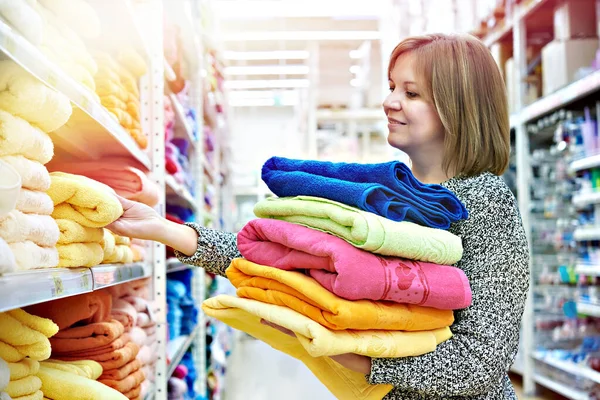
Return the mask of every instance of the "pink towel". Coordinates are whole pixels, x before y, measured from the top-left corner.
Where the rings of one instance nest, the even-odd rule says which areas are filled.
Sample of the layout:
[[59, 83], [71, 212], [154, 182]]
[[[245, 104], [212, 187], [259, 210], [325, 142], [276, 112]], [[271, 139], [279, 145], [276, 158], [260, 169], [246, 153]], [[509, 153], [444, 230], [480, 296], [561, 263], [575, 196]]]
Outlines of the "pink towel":
[[133, 326], [128, 333], [131, 340], [132, 341], [140, 346], [140, 348], [146, 344], [147, 338], [146, 332], [141, 328], [136, 326]]
[[60, 171], [78, 175], [82, 175], [103, 183], [114, 189], [116, 193], [123, 197], [153, 206], [157, 204], [159, 200], [159, 191], [157, 185], [152, 182], [143, 172], [134, 166], [126, 159], [116, 157], [114, 158], [105, 158], [100, 161], [94, 161], [66, 163], [51, 162], [48, 166], [51, 171]]
[[49, 189], [51, 181], [50, 176], [45, 166], [38, 162], [30, 160], [21, 155], [12, 155], [10, 156], [6, 156], [0, 157], [1, 160], [11, 165], [18, 172], [21, 177], [22, 183], [22, 187], [26, 189], [42, 191], [46, 191]]
[[26, 189], [21, 189], [17, 200], [16, 209], [24, 213], [31, 213], [43, 215], [51, 215], [54, 209], [54, 205], [51, 199], [46, 192], [28, 190]]
[[16, 210], [14, 210], [4, 217], [0, 217], [0, 236], [8, 243], [31, 241], [40, 246], [44, 246], [51, 247], [56, 245], [60, 233], [56, 222], [52, 217], [47, 215], [25, 214]]
[[268, 219], [258, 219], [250, 222], [240, 231], [237, 238], [239, 251], [249, 261], [286, 270], [307, 269], [309, 274], [330, 291], [343, 298], [351, 300], [367, 299], [374, 300], [386, 300], [402, 303], [414, 304], [441, 309], [461, 309], [469, 306], [471, 302], [471, 292], [468, 280], [463, 271], [457, 268], [376, 255], [356, 248], [342, 239], [326, 233], [283, 221]]
[[127, 302], [121, 299], [113, 299], [112, 311], [111, 313], [112, 317], [122, 323], [125, 328], [125, 332], [129, 332], [131, 328], [135, 326], [137, 321], [137, 312], [133, 306]]
[[140, 297], [134, 296], [126, 296], [122, 299], [132, 305], [138, 313], [146, 311], [148, 307], [148, 301]]

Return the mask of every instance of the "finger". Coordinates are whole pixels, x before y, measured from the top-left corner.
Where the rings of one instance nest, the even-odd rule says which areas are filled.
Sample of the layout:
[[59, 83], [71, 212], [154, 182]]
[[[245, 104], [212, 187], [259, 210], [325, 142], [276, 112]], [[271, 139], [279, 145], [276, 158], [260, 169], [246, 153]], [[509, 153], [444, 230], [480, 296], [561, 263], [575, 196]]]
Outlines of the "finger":
[[130, 208], [136, 204], [134, 201], [130, 200], [118, 195], [119, 194], [114, 194], [121, 204], [124, 210], [126, 210], [129, 208]]

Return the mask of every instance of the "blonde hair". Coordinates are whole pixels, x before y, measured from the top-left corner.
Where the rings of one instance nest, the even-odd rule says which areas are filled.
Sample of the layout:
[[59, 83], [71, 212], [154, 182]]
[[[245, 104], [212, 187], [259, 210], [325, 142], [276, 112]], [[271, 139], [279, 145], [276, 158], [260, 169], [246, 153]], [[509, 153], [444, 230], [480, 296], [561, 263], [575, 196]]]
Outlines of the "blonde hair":
[[445, 151], [443, 168], [447, 174], [451, 167], [457, 175], [472, 176], [488, 171], [498, 175], [502, 174], [508, 166], [510, 150], [510, 133], [506, 89], [500, 71], [491, 54], [482, 42], [470, 35], [427, 34], [408, 38], [399, 43], [392, 52], [388, 68], [389, 77], [398, 57], [409, 52], [414, 56], [415, 64], [414, 69], [419, 74], [420, 86], [424, 88], [425, 98], [432, 102], [438, 113], [445, 129]]

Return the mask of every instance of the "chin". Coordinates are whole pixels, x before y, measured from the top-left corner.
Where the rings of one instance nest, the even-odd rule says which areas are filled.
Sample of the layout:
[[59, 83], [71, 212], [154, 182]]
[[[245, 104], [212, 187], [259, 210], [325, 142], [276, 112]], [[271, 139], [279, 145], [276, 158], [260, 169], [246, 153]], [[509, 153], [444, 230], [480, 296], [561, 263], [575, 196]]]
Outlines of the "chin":
[[390, 132], [387, 137], [387, 141], [389, 145], [395, 148], [404, 152], [406, 152], [406, 148], [407, 148], [406, 144], [402, 137], [396, 133], [394, 133]]

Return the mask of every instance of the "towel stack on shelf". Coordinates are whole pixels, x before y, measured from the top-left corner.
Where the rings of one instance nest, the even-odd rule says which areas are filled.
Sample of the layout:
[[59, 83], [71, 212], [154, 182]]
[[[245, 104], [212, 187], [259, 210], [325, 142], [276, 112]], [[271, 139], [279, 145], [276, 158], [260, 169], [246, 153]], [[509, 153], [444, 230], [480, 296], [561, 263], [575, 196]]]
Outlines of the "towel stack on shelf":
[[129, 399], [140, 399], [141, 385], [145, 378], [140, 362], [136, 359], [140, 347], [132, 341], [130, 334], [126, 333], [124, 325], [113, 317], [122, 315], [120, 309], [113, 307], [111, 294], [106, 291], [97, 291], [39, 304], [26, 308], [30, 313], [54, 320], [60, 329], [56, 335], [50, 339], [52, 347], [52, 358], [69, 362], [80, 362], [84, 360], [96, 361], [103, 369], [97, 381], [116, 390]]
[[0, 61], [0, 121], [2, 125], [0, 132], [0, 160], [10, 165], [21, 176], [21, 187], [16, 204], [16, 209], [5, 216], [0, 216], [0, 238], [7, 242], [15, 256], [17, 270], [54, 267], [58, 265], [58, 254], [56, 249], [59, 233], [57, 225], [50, 216], [53, 211], [53, 204], [47, 193], [50, 187], [50, 177], [45, 165], [52, 159], [54, 152], [53, 144], [48, 134], [64, 125], [70, 117], [72, 109], [68, 98], [46, 86], [12, 61]]
[[144, 150], [148, 146], [147, 138], [142, 130], [140, 114], [140, 94], [137, 80], [146, 73], [146, 66], [144, 60], [132, 49], [124, 49], [115, 57], [105, 52], [95, 52], [94, 57], [99, 67], [98, 72], [95, 77], [96, 92], [100, 99], [101, 103], [128, 132], [140, 147]]
[[[19, 400], [42, 399], [42, 382], [37, 375], [40, 368], [40, 361], [50, 358], [51, 348], [49, 339], [58, 332], [58, 327], [53, 321], [30, 314], [21, 309], [0, 313], [0, 359], [4, 360], [7, 364], [9, 375], [9, 382], [3, 389], [10, 398]], [[6, 370], [0, 369], [0, 380], [6, 380]]]
[[0, 400], [11, 400], [10, 396], [4, 391], [8, 385], [10, 381], [10, 372], [9, 368], [7, 364], [4, 360], [0, 358]]
[[103, 251], [103, 255], [102, 264], [123, 264], [132, 263], [134, 258], [133, 252], [130, 246], [131, 244], [131, 239], [117, 235], [105, 228], [103, 231], [103, 237], [101, 244]]
[[102, 228], [118, 219], [123, 212], [121, 204], [114, 195], [114, 191], [106, 185], [85, 177], [61, 172], [51, 172], [51, 185], [48, 193], [54, 205], [52, 216], [61, 227], [61, 243], [57, 245], [59, 256], [59, 267], [92, 267], [101, 263], [104, 258], [104, 250], [101, 244], [105, 236]]
[[[471, 290], [464, 272], [451, 266], [462, 258], [462, 245], [459, 238], [446, 231], [452, 223], [468, 217], [465, 207], [451, 192], [439, 185], [424, 185], [417, 181], [407, 167], [402, 163], [369, 164], [365, 165], [292, 160], [274, 157], [263, 165], [263, 180], [279, 198], [258, 203], [254, 211], [260, 218], [249, 222], [238, 234], [238, 247], [244, 258], [234, 260], [226, 273], [237, 290], [238, 297], [222, 295], [206, 300], [202, 306], [206, 313], [250, 334], [303, 361], [338, 398], [379, 399], [391, 389], [388, 385], [369, 386], [363, 376], [345, 369], [327, 357], [346, 353], [395, 358], [421, 355], [435, 350], [437, 345], [451, 337], [449, 327], [453, 321], [453, 310], [468, 307], [471, 301]], [[295, 337], [290, 337], [260, 323], [261, 318], [295, 332]]]

